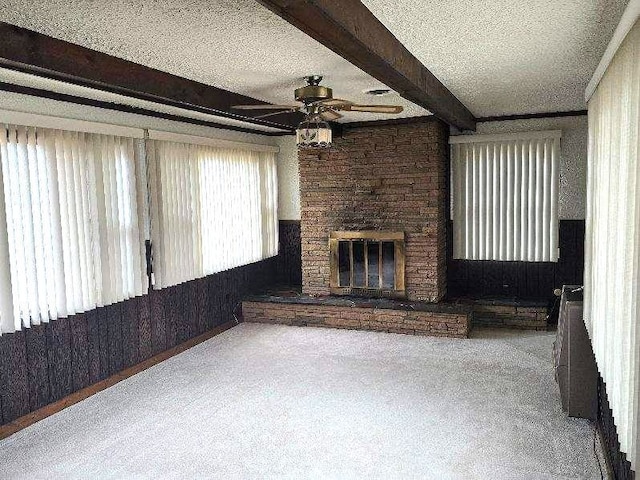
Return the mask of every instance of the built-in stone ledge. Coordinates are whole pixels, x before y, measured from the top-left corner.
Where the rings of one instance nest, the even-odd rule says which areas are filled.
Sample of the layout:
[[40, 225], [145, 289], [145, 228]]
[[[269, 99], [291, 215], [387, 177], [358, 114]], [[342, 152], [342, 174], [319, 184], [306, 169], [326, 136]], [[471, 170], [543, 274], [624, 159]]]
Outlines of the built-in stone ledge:
[[369, 299], [357, 297], [314, 297], [283, 292], [282, 294], [273, 293], [248, 297], [242, 302], [242, 313], [244, 321], [248, 322], [365, 330], [416, 335], [463, 338], [467, 338], [471, 327], [472, 310], [470, 305], [445, 303], [431, 303], [390, 299]]
[[542, 301], [506, 298], [489, 298], [485, 299], [457, 298], [450, 301], [456, 304], [470, 306], [473, 311], [472, 327], [501, 327], [528, 330], [544, 330], [548, 329], [547, 314], [547, 303]]

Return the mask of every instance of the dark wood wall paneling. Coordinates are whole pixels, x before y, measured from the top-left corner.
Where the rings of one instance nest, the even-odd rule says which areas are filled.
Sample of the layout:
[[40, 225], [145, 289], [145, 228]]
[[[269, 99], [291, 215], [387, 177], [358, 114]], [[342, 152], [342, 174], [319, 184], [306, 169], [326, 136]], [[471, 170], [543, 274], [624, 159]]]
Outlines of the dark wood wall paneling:
[[301, 233], [299, 220], [279, 220], [279, 251], [278, 276], [278, 284], [290, 286], [302, 286], [301, 245]]
[[612, 472], [616, 480], [634, 480], [635, 477], [630, 464], [627, 460], [625, 454], [620, 451], [620, 445], [618, 439], [617, 432], [612, 411], [610, 407], [606, 390], [606, 386], [602, 378], [603, 377], [599, 377], [598, 384], [598, 428], [604, 444], [604, 450], [607, 456], [606, 461], [608, 469]]
[[280, 256], [164, 289], [119, 303], [0, 336], [0, 424], [4, 424], [106, 378], [231, 320], [235, 309], [243, 297], [276, 282]]
[[513, 297], [521, 299], [548, 299], [553, 296], [553, 290], [565, 284], [583, 284], [585, 221], [581, 220], [560, 220], [559, 237], [560, 257], [558, 262], [512, 262], [490, 261], [449, 260], [448, 271], [448, 296], [453, 297]]

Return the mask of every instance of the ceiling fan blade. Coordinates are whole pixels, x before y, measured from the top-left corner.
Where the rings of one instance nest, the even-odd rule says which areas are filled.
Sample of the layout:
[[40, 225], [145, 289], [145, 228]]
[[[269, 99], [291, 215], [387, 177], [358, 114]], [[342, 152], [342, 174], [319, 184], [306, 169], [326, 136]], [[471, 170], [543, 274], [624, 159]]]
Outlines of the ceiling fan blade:
[[292, 112], [291, 108], [287, 110], [281, 110], [265, 114], [255, 116], [251, 116], [251, 118], [258, 119], [259, 119], [272, 116], [281, 114], [288, 113]]
[[240, 110], [271, 110], [275, 109], [280, 110], [294, 111], [299, 109], [300, 107], [296, 105], [281, 105], [264, 104], [260, 105], [235, 105], [230, 108]]
[[333, 110], [329, 109], [325, 110], [323, 110], [319, 115], [323, 120], [328, 121], [333, 121], [343, 117], [344, 116], [340, 114]]
[[311, 105], [320, 105], [328, 107], [340, 106], [345, 105], [353, 105], [353, 102], [351, 102], [347, 100], [335, 98], [331, 98], [329, 99], [321, 100], [311, 103]]
[[345, 111], [369, 112], [374, 113], [378, 113], [397, 114], [403, 112], [403, 106], [383, 105], [362, 105], [350, 104], [352, 105], [337, 106], [333, 108]]

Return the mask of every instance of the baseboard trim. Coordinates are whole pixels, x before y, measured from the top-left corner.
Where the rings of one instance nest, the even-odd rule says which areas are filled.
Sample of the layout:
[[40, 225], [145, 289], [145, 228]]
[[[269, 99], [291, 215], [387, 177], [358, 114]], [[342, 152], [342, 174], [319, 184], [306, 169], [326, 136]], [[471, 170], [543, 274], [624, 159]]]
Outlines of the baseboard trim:
[[4, 439], [25, 428], [89, 397], [122, 381], [193, 347], [237, 325], [236, 321], [232, 320], [214, 328], [200, 335], [153, 356], [146, 360], [119, 372], [99, 382], [77, 391], [61, 399], [16, 419], [0, 427], [0, 440]]

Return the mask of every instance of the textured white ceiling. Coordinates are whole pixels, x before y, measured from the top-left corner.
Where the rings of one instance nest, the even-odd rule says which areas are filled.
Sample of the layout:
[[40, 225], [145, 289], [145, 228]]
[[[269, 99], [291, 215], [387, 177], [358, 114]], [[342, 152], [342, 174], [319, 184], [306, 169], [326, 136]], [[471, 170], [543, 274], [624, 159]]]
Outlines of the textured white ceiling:
[[586, 108], [584, 91], [629, 0], [362, 0], [365, 4], [389, 30], [477, 116], [574, 110]]
[[[384, 97], [370, 97], [361, 91], [385, 86], [315, 41], [253, 0], [99, 0], [50, 0], [39, 2], [28, 0], [0, 0], [0, 20], [174, 74], [274, 103], [295, 103], [292, 90], [304, 84], [303, 77], [312, 74], [324, 74], [323, 84], [333, 87], [334, 97], [347, 99], [360, 103], [383, 103], [404, 105], [405, 111], [398, 116], [426, 115], [430, 113], [395, 94]], [[345, 121], [383, 119], [380, 114], [345, 113]]]
[[[380, 98], [363, 95], [362, 90], [383, 86], [379, 82], [302, 33], [253, 0], [49, 0], [42, 2], [27, 0], [0, 0], [1, 20], [168, 72], [274, 103], [292, 103], [294, 87], [300, 86], [302, 76], [317, 73], [325, 75], [325, 84], [334, 88], [334, 96], [364, 103], [396, 103], [406, 106], [402, 116], [424, 115], [428, 112], [395, 95]], [[363, 0], [373, 13], [477, 116], [567, 110], [584, 108], [583, 91], [609, 40], [627, 0], [420, 0]], [[346, 121], [388, 118], [383, 115], [350, 113], [344, 117]]]

